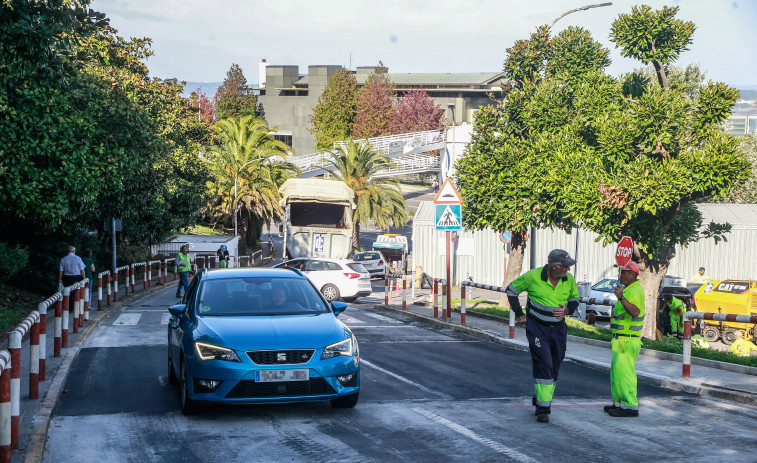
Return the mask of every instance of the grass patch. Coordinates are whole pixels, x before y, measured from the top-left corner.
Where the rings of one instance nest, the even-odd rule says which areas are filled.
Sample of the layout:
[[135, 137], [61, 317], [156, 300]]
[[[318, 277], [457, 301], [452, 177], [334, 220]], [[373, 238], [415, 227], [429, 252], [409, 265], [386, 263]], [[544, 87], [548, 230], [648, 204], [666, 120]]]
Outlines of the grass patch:
[[208, 236], [217, 236], [227, 234], [221, 229], [217, 229], [207, 226], [198, 224], [187, 228], [181, 231], [181, 234], [188, 234]]
[[4, 333], [11, 329], [16, 327], [20, 321], [24, 319], [31, 311], [36, 309], [39, 303], [48, 297], [37, 294], [13, 288], [5, 287], [0, 289], [0, 332]]
[[[697, 347], [692, 344], [692, 356], [695, 357], [748, 366], [757, 367], [757, 356], [740, 357], [728, 352], [723, 352], [711, 349]], [[610, 329], [602, 328], [568, 317], [566, 321], [568, 328], [568, 334], [575, 336], [603, 341], [611, 341], [612, 333]], [[510, 309], [500, 308], [498, 303], [493, 301], [466, 299], [466, 312], [478, 312], [500, 317], [509, 320]], [[642, 347], [647, 349], [678, 354], [683, 354], [683, 342], [671, 337], [667, 337], [661, 341], [642, 339]], [[460, 307], [460, 299], [452, 299], [452, 307]]]

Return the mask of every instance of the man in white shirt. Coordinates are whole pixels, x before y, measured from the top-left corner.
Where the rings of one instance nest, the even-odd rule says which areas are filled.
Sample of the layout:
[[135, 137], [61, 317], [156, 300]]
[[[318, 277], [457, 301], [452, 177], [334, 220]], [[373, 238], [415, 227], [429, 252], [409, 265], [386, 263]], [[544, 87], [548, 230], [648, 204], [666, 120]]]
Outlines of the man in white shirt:
[[74, 246], [69, 246], [67, 255], [61, 259], [59, 269], [59, 283], [62, 283], [65, 288], [85, 278], [85, 266], [81, 258], [75, 254], [76, 250]]

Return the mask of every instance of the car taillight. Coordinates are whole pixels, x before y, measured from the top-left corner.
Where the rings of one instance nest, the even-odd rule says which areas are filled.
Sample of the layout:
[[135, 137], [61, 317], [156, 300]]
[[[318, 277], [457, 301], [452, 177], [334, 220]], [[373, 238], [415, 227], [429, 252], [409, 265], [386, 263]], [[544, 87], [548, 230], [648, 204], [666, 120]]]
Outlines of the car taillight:
[[356, 279], [361, 277], [362, 276], [358, 273], [344, 273], [345, 276], [350, 279]]
[[384, 265], [384, 264], [383, 260], [380, 260], [377, 265]]

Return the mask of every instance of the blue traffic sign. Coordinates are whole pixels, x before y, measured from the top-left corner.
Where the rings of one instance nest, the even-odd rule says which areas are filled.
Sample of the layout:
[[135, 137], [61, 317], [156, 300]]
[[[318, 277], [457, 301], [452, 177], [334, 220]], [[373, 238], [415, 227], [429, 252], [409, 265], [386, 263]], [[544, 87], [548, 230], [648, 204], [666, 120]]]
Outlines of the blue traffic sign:
[[504, 243], [510, 243], [512, 238], [512, 233], [509, 231], [504, 231], [499, 234], [499, 239]]
[[436, 230], [447, 231], [462, 230], [462, 208], [461, 204], [435, 204], [435, 225]]

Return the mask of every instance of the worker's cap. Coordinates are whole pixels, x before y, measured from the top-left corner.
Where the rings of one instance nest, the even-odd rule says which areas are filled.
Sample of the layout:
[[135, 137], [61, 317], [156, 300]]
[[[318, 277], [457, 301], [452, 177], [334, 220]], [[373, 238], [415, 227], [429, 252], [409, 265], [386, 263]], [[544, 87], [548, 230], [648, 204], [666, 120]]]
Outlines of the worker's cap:
[[625, 266], [620, 267], [620, 270], [627, 270], [632, 271], [638, 275], [640, 272], [639, 267], [637, 263], [633, 261], [629, 261]]
[[576, 260], [569, 255], [567, 251], [559, 249], [554, 249], [549, 253], [548, 258], [548, 265], [558, 263], [568, 267], [572, 266], [576, 264]]

